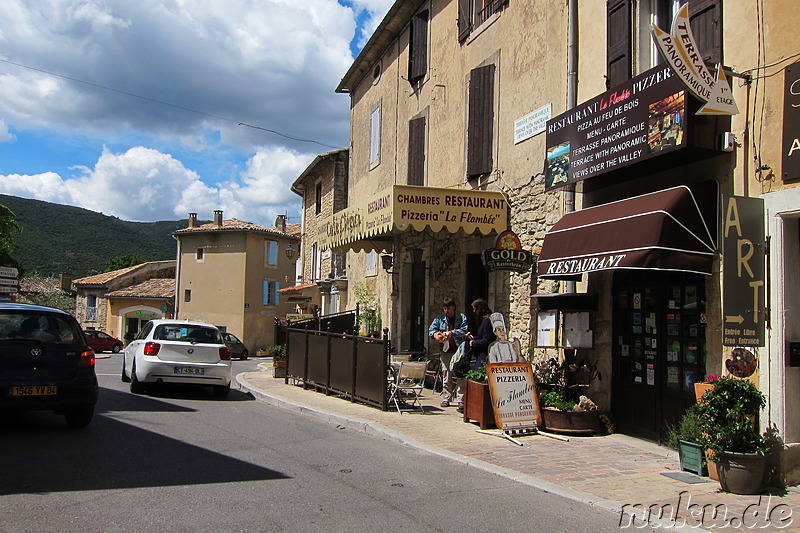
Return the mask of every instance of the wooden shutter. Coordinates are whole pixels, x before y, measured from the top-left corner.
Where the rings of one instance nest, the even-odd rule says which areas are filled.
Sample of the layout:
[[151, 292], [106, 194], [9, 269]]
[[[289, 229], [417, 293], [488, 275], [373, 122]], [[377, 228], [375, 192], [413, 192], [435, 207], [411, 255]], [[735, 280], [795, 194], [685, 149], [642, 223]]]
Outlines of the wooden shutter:
[[471, 19], [470, 0], [458, 0], [458, 36], [459, 42], [463, 42], [469, 35], [471, 28]]
[[470, 78], [468, 113], [467, 152], [467, 174], [470, 179], [491, 172], [492, 168], [493, 121], [493, 101], [495, 65], [491, 64], [471, 71]]
[[409, 121], [408, 160], [408, 185], [424, 186], [425, 152], [425, 117], [420, 117]]
[[607, 5], [607, 88], [611, 88], [630, 79], [632, 70], [631, 21], [631, 11], [630, 0], [608, 0]]
[[692, 0], [689, 5], [689, 17], [692, 31], [704, 61], [712, 66], [722, 62], [722, 5], [721, 0]]
[[409, 68], [408, 77], [411, 84], [425, 76], [427, 69], [428, 16], [429, 12], [426, 10], [416, 14], [411, 20], [410, 35]]
[[508, 5], [509, 1], [510, 0], [493, 0], [493, 12], [495, 13], [501, 10], [503, 7]]

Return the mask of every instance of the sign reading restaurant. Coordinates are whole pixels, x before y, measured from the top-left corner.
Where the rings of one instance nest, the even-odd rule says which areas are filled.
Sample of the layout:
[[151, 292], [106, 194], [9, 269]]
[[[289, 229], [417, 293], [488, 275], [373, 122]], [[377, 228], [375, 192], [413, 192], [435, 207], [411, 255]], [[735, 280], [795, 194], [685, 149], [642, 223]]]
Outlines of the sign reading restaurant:
[[546, 156], [545, 189], [549, 190], [608, 172], [686, 146], [687, 96], [685, 87], [669, 66], [658, 66], [579, 106], [548, 121], [546, 139], [547, 152]]
[[435, 232], [445, 229], [452, 233], [462, 230], [468, 234], [477, 231], [485, 235], [495, 232], [503, 232], [507, 227], [507, 203], [504, 195], [500, 192], [398, 185], [394, 185], [325, 219], [319, 227], [319, 244], [321, 249], [334, 248], [370, 238], [388, 235], [393, 231], [405, 231], [411, 229], [422, 231], [428, 226]]

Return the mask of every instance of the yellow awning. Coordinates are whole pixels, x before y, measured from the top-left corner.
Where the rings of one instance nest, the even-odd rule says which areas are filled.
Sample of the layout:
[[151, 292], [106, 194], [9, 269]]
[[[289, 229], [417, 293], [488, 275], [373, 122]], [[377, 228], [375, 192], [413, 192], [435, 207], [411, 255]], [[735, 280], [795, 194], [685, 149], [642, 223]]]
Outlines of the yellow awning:
[[355, 244], [361, 241], [383, 237], [410, 229], [421, 231], [428, 227], [435, 232], [445, 229], [453, 234], [461, 230], [468, 234], [478, 231], [485, 235], [506, 230], [508, 226], [507, 201], [501, 192], [397, 185], [393, 186], [365, 199], [325, 219], [319, 227], [318, 242], [321, 250], [346, 246], [358, 249], [374, 246]]

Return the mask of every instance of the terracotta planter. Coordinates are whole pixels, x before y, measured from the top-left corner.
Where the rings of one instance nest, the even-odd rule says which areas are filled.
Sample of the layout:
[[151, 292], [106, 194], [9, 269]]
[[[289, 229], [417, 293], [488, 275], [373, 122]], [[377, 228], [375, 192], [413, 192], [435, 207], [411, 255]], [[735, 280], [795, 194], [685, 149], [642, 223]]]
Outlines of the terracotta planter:
[[751, 453], [719, 452], [716, 456], [717, 467], [719, 475], [719, 480], [722, 490], [736, 494], [758, 494], [761, 486], [766, 465], [766, 457], [762, 455]]
[[481, 429], [495, 426], [494, 413], [492, 405], [490, 392], [488, 383], [482, 383], [470, 380], [464, 380], [464, 388], [463, 401], [464, 405], [463, 422], [477, 421]]
[[698, 403], [704, 393], [714, 387], [713, 382], [698, 382], [694, 383], [694, 387], [696, 399]]
[[275, 378], [286, 378], [286, 360], [273, 360], [273, 374]]
[[707, 449], [705, 452], [706, 458], [706, 464], [709, 478], [714, 480], [719, 481], [719, 476], [716, 461], [710, 459], [710, 453]]
[[551, 432], [575, 435], [592, 435], [600, 432], [602, 427], [600, 417], [601, 411], [562, 411], [558, 409], [550, 408], [543, 408], [542, 413], [544, 425], [547, 430]]

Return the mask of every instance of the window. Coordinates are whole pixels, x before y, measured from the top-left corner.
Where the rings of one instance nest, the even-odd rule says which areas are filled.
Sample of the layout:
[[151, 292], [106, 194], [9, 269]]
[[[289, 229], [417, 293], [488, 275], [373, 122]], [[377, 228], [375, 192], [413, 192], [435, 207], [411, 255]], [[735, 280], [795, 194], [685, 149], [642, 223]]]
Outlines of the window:
[[[682, 5], [686, 4], [687, 0], [609, 0], [607, 4], [607, 75], [606, 86], [610, 89], [663, 62], [652, 40], [650, 29], [652, 23], [667, 31], [671, 29], [673, 18]], [[712, 67], [722, 60], [721, 0], [693, 0], [689, 5], [689, 16], [693, 35], [706, 63]]]
[[190, 302], [191, 300], [191, 290], [189, 289], [185, 289], [184, 292], [184, 302]]
[[408, 185], [414, 185], [423, 186], [425, 182], [424, 178], [425, 164], [425, 128], [426, 122], [425, 117], [420, 117], [409, 121], [408, 161]]
[[322, 211], [322, 182], [316, 184], [315, 191], [315, 214], [319, 215]]
[[86, 314], [86, 321], [97, 321], [97, 295], [87, 295], [86, 299], [87, 303]]
[[319, 279], [319, 275], [321, 268], [321, 255], [317, 243], [313, 243], [311, 251], [311, 277], [310, 281], [315, 282]]
[[381, 105], [380, 101], [371, 113], [371, 121], [370, 132], [371, 130], [370, 143], [369, 168], [372, 169], [378, 165], [380, 161], [380, 150], [381, 136], [380, 132], [381, 120]]
[[475, 69], [470, 72], [467, 135], [467, 175], [470, 180], [491, 172], [493, 163], [492, 157], [493, 139], [494, 105], [493, 98], [495, 65], [491, 64]]
[[459, 10], [458, 17], [458, 37], [460, 42], [465, 41], [471, 33], [494, 14], [499, 12], [504, 8], [508, 6], [509, 0], [459, 0], [458, 5]]
[[279, 304], [279, 296], [278, 291], [280, 287], [280, 283], [276, 281], [263, 280], [262, 285], [262, 304], [265, 306], [274, 306]]
[[409, 53], [408, 76], [409, 83], [413, 84], [423, 79], [427, 71], [427, 54], [428, 26], [429, 12], [426, 10], [416, 14], [412, 18], [410, 28], [410, 48]]
[[273, 266], [277, 265], [277, 261], [278, 245], [277, 241], [267, 240], [265, 242], [265, 266]]
[[373, 276], [378, 274], [377, 266], [378, 259], [377, 261], [378, 253], [374, 250], [370, 250], [365, 257], [365, 276]]
[[204, 249], [202, 248], [197, 248], [196, 251], [196, 260], [198, 261], [202, 261], [204, 257]]

